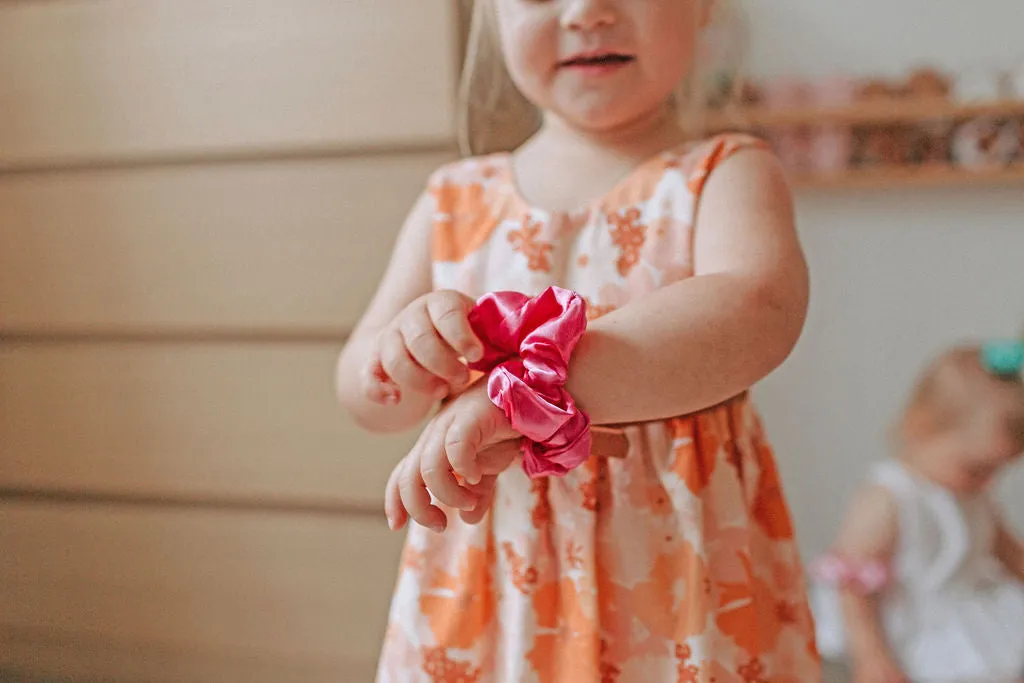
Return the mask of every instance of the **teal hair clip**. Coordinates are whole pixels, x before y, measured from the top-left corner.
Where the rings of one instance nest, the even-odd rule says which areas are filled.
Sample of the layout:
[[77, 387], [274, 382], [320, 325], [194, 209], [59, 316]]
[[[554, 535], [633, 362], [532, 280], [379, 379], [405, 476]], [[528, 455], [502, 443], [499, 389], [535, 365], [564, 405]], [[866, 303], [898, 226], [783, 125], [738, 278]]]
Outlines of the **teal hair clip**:
[[1021, 374], [1024, 369], [1024, 341], [995, 341], [984, 344], [981, 349], [981, 359], [985, 370], [994, 375], [1002, 377], [1007, 377]]

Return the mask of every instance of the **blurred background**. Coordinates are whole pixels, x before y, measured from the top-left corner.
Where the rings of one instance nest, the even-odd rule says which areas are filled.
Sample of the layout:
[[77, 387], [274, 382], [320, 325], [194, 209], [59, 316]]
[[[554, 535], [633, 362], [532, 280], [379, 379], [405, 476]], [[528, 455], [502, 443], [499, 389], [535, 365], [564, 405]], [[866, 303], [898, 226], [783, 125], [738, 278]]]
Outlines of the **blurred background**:
[[[401, 220], [433, 167], [456, 157], [454, 101], [464, 14], [449, 0], [0, 0], [0, 678], [141, 681], [371, 681], [402, 538], [388, 532], [380, 511], [383, 482], [412, 437], [381, 438], [364, 435], [335, 407], [333, 359], [377, 283]], [[782, 465], [803, 548], [808, 557], [828, 547], [850, 491], [868, 463], [886, 455], [885, 435], [922, 363], [936, 351], [964, 337], [1009, 336], [1024, 326], [1024, 166], [969, 169], [970, 155], [929, 175], [906, 174], [904, 158], [796, 177], [799, 219], [814, 278], [812, 310], [805, 337], [789, 362], [756, 390]], [[860, 3], [747, 0], [751, 74], [765, 83], [842, 75], [897, 80], [923, 65], [946, 74], [982, 108], [943, 101], [924, 118], [970, 118], [980, 112], [1020, 125], [1024, 78], [1020, 0], [866, 0]], [[854, 137], [854, 123], [912, 126], [911, 105], [891, 101], [834, 119]], [[1018, 472], [1005, 486], [1010, 516], [1024, 530], [1024, 481]]]

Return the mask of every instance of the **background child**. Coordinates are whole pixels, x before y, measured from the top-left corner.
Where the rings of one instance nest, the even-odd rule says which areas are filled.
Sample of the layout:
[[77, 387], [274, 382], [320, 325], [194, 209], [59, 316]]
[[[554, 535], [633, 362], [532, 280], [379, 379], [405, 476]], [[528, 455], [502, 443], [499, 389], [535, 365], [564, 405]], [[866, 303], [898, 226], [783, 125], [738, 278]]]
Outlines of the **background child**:
[[869, 483], [855, 498], [832, 555], [817, 566], [823, 582], [815, 594], [820, 646], [827, 656], [849, 655], [858, 683], [911, 681], [1017, 681], [1024, 673], [1024, 550], [1003, 521], [988, 489], [1005, 467], [1024, 453], [1024, 387], [1020, 378], [1024, 344], [992, 344], [984, 347], [966, 346], [946, 352], [923, 373], [899, 426], [898, 458], [874, 466]]
[[[339, 361], [338, 384], [342, 403], [369, 429], [394, 430], [417, 426], [445, 395], [449, 397], [388, 481], [386, 509], [393, 529], [417, 521], [410, 529], [379, 670], [380, 681], [592, 683], [814, 681], [819, 675], [801, 568], [773, 457], [746, 390], [786, 358], [802, 330], [807, 302], [807, 273], [793, 223], [790, 195], [777, 162], [755, 138], [726, 135], [702, 142], [688, 137], [679, 120], [699, 79], [693, 63], [712, 8], [699, 0], [478, 0], [464, 91], [475, 104], [527, 102], [539, 128], [514, 152], [471, 158], [440, 169], [406, 222], [379, 290]], [[591, 458], [562, 477], [529, 478], [515, 462], [517, 434], [480, 383], [470, 386], [465, 360], [476, 362], [484, 351], [466, 316], [480, 295], [502, 289], [536, 295], [554, 284], [585, 297], [591, 321], [569, 364], [566, 390], [595, 425], [620, 425], [595, 435]], [[475, 77], [513, 80], [512, 95], [476, 99]], [[467, 140], [476, 144], [490, 121], [472, 106]], [[500, 45], [500, 62], [488, 51]]]

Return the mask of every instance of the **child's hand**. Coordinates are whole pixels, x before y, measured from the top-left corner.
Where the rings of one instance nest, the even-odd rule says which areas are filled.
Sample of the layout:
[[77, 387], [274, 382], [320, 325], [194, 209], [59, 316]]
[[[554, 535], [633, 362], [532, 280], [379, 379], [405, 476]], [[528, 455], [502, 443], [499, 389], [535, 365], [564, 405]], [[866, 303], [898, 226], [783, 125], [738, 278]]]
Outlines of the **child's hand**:
[[[385, 494], [385, 508], [390, 528], [401, 529], [410, 517], [416, 522], [440, 533], [447, 527], [447, 518], [444, 512], [430, 501], [432, 494], [439, 502], [458, 510], [467, 523], [478, 523], [490, 507], [497, 475], [509, 467], [519, 452], [519, 435], [512, 430], [503, 412], [491, 403], [484, 383], [480, 383], [446, 405], [426, 427], [410, 453], [396, 466], [388, 481]], [[456, 474], [466, 483], [461, 485]]]
[[910, 679], [904, 674], [900, 668], [892, 659], [888, 653], [882, 652], [877, 652], [872, 654], [859, 656], [854, 662], [854, 683], [909, 683]]
[[429, 293], [416, 299], [402, 310], [378, 335], [372, 360], [364, 375], [365, 395], [372, 401], [383, 404], [398, 404], [404, 393], [415, 392], [440, 399], [469, 382], [469, 370], [461, 359], [479, 360], [484, 349], [468, 323], [468, 314], [475, 304], [474, 300], [456, 291], [444, 290]]

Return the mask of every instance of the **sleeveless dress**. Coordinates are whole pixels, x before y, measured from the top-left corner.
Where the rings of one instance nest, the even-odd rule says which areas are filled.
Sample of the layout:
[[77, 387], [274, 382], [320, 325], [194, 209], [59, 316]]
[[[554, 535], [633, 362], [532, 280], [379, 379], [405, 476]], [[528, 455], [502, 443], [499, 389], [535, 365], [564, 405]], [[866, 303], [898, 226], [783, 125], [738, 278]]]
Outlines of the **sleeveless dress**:
[[[882, 623], [894, 656], [908, 676], [919, 681], [1017, 681], [1024, 676], [1024, 586], [1004, 568], [994, 554], [997, 513], [994, 503], [984, 494], [962, 499], [945, 489], [911, 473], [898, 461], [883, 461], [872, 469], [869, 480], [889, 492], [898, 509], [899, 540], [891, 569], [895, 580], [879, 597]], [[814, 585], [814, 608], [822, 652], [831, 658], [843, 657], [845, 648], [842, 615], [836, 591], [826, 584]]]
[[[481, 524], [472, 527], [450, 512], [449, 530], [441, 536], [415, 525], [409, 530], [378, 672], [378, 683], [816, 683], [820, 676], [802, 570], [772, 453], [750, 399], [745, 395], [697, 414], [624, 427], [622, 453], [594, 453], [586, 463], [563, 478], [529, 479], [516, 464], [498, 478], [494, 507]], [[433, 269], [435, 287], [457, 289], [474, 298], [499, 289], [536, 295], [552, 284], [576, 291], [586, 298], [590, 317], [597, 317], [655, 290], [693, 275], [694, 215], [706, 179], [716, 165], [741, 149], [763, 146], [756, 138], [724, 136], [660, 154], [639, 166], [606, 196], [575, 213], [553, 214], [532, 207], [517, 193], [509, 154], [464, 160], [438, 170], [428, 186], [434, 200]]]

